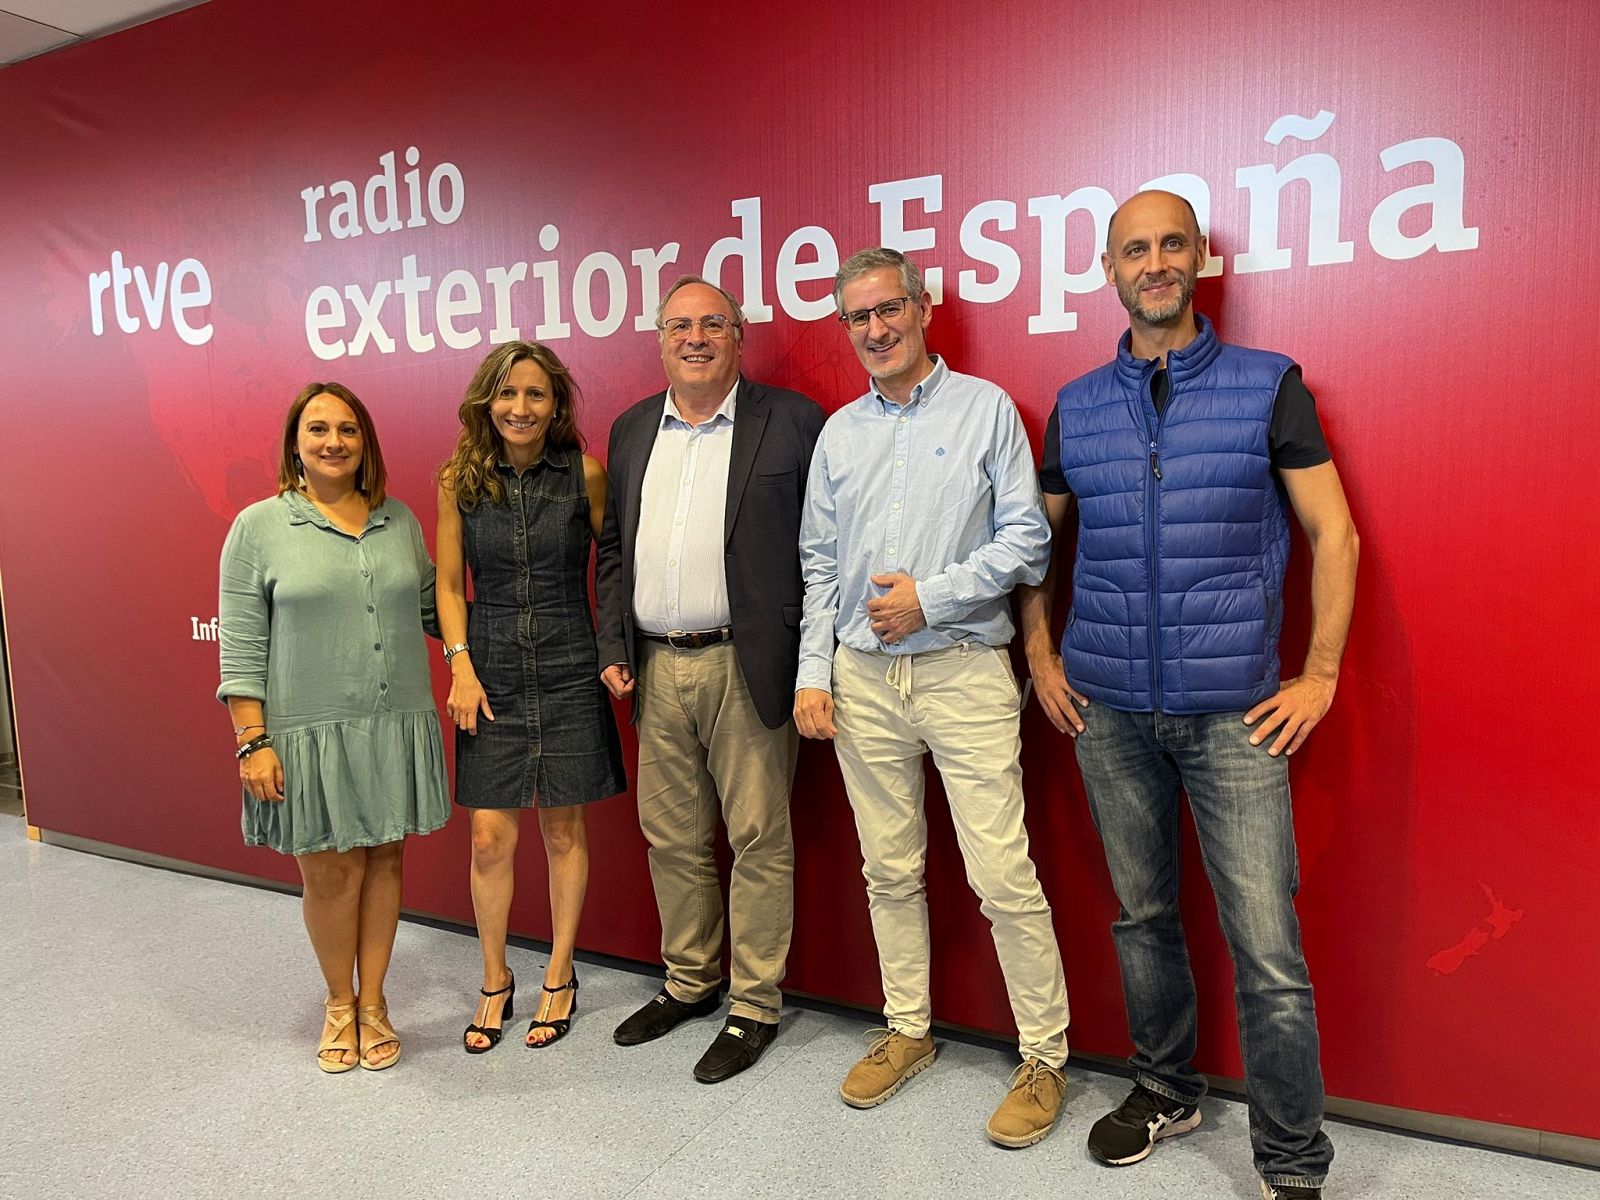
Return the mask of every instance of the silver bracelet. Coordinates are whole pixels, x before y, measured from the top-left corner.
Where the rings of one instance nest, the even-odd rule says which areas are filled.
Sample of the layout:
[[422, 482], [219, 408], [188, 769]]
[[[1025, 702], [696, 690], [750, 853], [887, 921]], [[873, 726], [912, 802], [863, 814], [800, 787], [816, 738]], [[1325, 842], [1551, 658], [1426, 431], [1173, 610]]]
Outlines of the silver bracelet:
[[469, 650], [469, 645], [463, 642], [458, 644], [445, 646], [443, 650], [443, 654], [447, 665], [458, 654]]

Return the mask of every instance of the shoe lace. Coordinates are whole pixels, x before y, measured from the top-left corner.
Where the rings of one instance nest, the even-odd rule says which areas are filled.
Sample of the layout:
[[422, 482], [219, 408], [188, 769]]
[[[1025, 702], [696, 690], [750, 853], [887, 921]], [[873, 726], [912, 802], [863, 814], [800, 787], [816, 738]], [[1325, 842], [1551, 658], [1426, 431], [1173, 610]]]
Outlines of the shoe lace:
[[864, 1031], [863, 1040], [867, 1044], [866, 1059], [876, 1062], [887, 1062], [888, 1047], [894, 1035], [894, 1031], [886, 1027], [875, 1027]]
[[1134, 1089], [1117, 1109], [1115, 1116], [1119, 1123], [1138, 1128], [1148, 1125], [1152, 1118], [1163, 1112], [1176, 1103], [1140, 1085], [1136, 1085]]
[[1064, 1093], [1066, 1086], [1065, 1077], [1060, 1070], [1035, 1059], [1027, 1059], [1015, 1069], [1008, 1083], [1008, 1091], [1023, 1090], [1030, 1099], [1036, 1099], [1038, 1087], [1042, 1079], [1053, 1078]]

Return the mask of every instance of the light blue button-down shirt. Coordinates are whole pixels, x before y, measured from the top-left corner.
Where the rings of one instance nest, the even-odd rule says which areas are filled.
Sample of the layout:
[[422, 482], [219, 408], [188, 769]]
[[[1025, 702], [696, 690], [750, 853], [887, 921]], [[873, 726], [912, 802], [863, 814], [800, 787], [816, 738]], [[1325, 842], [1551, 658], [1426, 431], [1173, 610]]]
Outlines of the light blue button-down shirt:
[[[875, 388], [833, 415], [824, 428], [811, 465], [799, 544], [806, 596], [796, 688], [830, 689], [835, 640], [858, 650], [896, 654], [924, 653], [965, 642], [1004, 646], [1014, 635], [1007, 597], [1019, 583], [1039, 584], [1047, 566], [1049, 539], [1031, 447], [1013, 400], [994, 383], [953, 372], [937, 357], [932, 372], [914, 389], [906, 406], [894, 405]], [[899, 571], [914, 577], [927, 627], [890, 646], [872, 632], [866, 602], [888, 590], [869, 581], [872, 575]]]

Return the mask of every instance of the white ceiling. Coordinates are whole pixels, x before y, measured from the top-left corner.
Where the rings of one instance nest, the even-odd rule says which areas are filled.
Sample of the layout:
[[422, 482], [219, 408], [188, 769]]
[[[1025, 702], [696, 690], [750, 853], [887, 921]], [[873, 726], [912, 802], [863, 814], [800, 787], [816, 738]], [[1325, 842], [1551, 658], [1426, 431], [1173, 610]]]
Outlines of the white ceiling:
[[0, 67], [136, 25], [203, 3], [207, 0], [0, 0]]

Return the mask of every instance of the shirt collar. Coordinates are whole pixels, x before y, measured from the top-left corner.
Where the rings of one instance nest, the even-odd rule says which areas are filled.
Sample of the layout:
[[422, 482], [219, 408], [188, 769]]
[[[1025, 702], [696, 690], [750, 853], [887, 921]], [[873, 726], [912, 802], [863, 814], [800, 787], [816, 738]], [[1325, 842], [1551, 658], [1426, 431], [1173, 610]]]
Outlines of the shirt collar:
[[[553, 453], [551, 446], [547, 443], [539, 458], [526, 469], [531, 469], [546, 466], [563, 471], [567, 471], [570, 464], [569, 456], [561, 452]], [[497, 469], [517, 474], [516, 469], [502, 456], [496, 463]]]
[[[711, 425], [723, 419], [729, 424], [734, 423], [736, 418], [736, 395], [742, 378], [737, 378], [718, 408], [704, 424]], [[682, 416], [675, 402], [672, 390], [669, 386], [664, 398], [661, 424], [660, 428], [667, 428], [675, 422], [687, 428], [696, 428]]]
[[[319, 528], [340, 532], [319, 508], [297, 489], [283, 492], [281, 498], [289, 508], [289, 521], [290, 525], [311, 524]], [[387, 499], [385, 502], [369, 512], [363, 532], [388, 523], [390, 519]]]
[[929, 354], [934, 368], [913, 388], [909, 399], [904, 407], [885, 397], [878, 387], [876, 379], [869, 377], [870, 385], [870, 394], [878, 400], [882, 409], [895, 409], [908, 408], [927, 403], [948, 379], [951, 372], [942, 357], [936, 354]]

